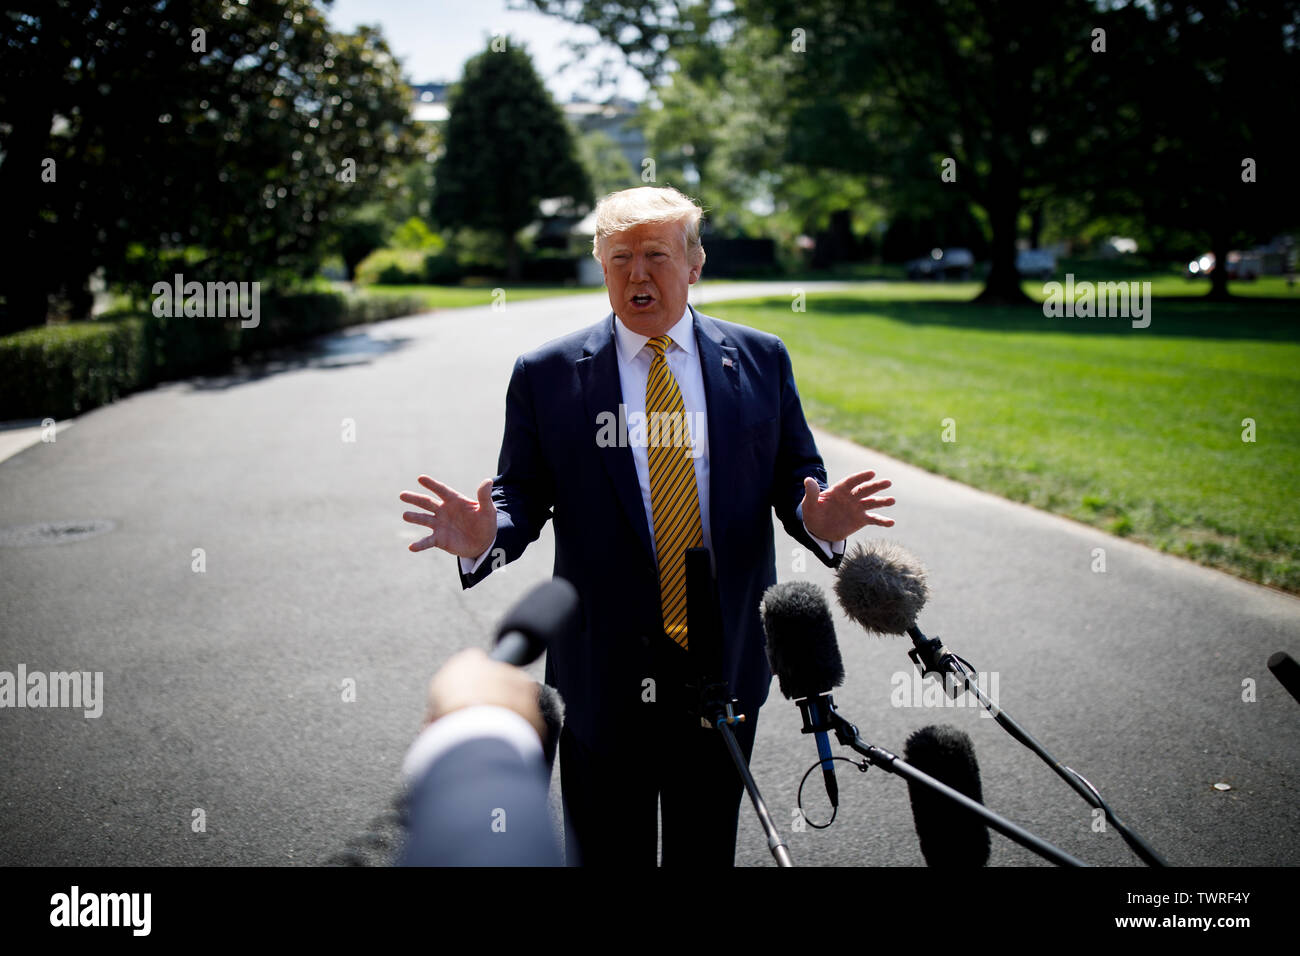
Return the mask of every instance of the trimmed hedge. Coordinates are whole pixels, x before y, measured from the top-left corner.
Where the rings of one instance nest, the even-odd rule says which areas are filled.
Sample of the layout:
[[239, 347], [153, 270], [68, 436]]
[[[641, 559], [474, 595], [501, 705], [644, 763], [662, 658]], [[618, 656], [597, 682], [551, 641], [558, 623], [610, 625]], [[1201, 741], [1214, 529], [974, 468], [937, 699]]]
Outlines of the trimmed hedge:
[[98, 407], [131, 392], [167, 380], [227, 368], [233, 358], [351, 326], [425, 311], [422, 300], [416, 297], [346, 295], [335, 291], [261, 296], [258, 327], [242, 329], [238, 318], [155, 317], [152, 313], [118, 315], [94, 321], [37, 327], [0, 338], [0, 420], [35, 418], [64, 418]]
[[136, 317], [109, 323], [81, 323], [33, 328], [0, 339], [0, 418], [59, 418], [112, 401], [137, 387], [149, 377], [149, 356], [144, 344], [143, 320]]

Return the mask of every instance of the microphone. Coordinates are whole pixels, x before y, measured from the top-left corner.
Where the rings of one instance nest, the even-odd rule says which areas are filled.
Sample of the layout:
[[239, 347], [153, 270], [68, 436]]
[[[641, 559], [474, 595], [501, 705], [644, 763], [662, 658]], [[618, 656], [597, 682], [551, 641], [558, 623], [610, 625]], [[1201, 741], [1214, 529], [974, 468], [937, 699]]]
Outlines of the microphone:
[[[987, 864], [992, 846], [988, 828], [980, 818], [964, 807], [954, 806], [950, 800], [929, 788], [913, 783], [909, 778], [908, 785], [914, 821], [923, 856], [929, 866], [951, 868], [980, 867]], [[982, 804], [982, 789], [973, 745], [968, 735], [951, 725], [923, 727], [912, 734], [905, 743], [904, 758], [907, 763]]]
[[835, 589], [839, 603], [848, 616], [870, 632], [882, 635], [901, 635], [909, 632], [929, 596], [926, 570], [917, 559], [902, 547], [885, 541], [873, 541], [867, 546], [857, 545], [852, 552], [844, 557], [838, 570]]
[[1092, 807], [1103, 810], [1106, 818], [1143, 861], [1156, 867], [1168, 864], [1144, 839], [1129, 828], [1099, 794], [1097, 788], [1071, 767], [1065, 766], [983, 692], [976, 679], [973, 666], [947, 649], [939, 638], [928, 638], [914, 622], [929, 595], [925, 567], [904, 548], [880, 540], [858, 547], [841, 561], [835, 586], [836, 594], [845, 613], [868, 631], [882, 635], [907, 634], [915, 645], [908, 655], [925, 676], [932, 672], [941, 678], [947, 692], [954, 700], [968, 689], [985, 709], [1012, 737], [1038, 755]]
[[841, 561], [834, 588], [841, 607], [849, 617], [869, 632], [881, 635], [909, 635], [915, 648], [908, 654], [924, 675], [934, 673], [939, 676], [948, 695], [955, 699], [964, 691], [969, 672], [938, 638], [929, 638], [914, 623], [929, 596], [926, 569], [915, 556], [900, 546], [886, 541], [874, 541], [865, 546], [859, 545]]
[[565, 713], [565, 705], [562, 697], [557, 689], [540, 681], [538, 687], [539, 697], [538, 704], [547, 732], [546, 737], [543, 741], [543, 754], [549, 771], [553, 767]]
[[563, 578], [554, 578], [539, 584], [523, 596], [506, 614], [498, 628], [495, 646], [489, 654], [491, 659], [522, 667], [532, 663], [544, 652], [549, 644], [572, 632], [577, 626], [579, 599], [575, 588]]
[[[979, 800], [978, 773], [968, 739], [964, 750], [947, 742], [941, 752], [967, 753], [966, 765], [951, 757], [940, 761], [940, 770], [965, 790], [943, 782], [881, 748], [865, 744], [855, 727], [836, 712], [830, 689], [843, 683], [844, 673], [830, 612], [821, 589], [807, 581], [773, 585], [765, 593], [759, 607], [767, 639], [768, 660], [779, 679], [782, 694], [799, 704], [804, 721], [803, 733], [817, 733], [819, 754], [831, 804], [837, 808], [838, 797], [826, 733], [834, 730], [840, 742], [852, 747], [874, 765], [905, 777], [910, 784], [935, 790], [944, 799], [958, 802], [965, 812], [990, 822], [995, 829], [1027, 848], [1059, 864], [1082, 866], [1081, 862], [988, 810]], [[974, 827], [966, 821], [958, 832], [960, 853], [940, 847], [930, 851], [943, 864], [971, 865], [979, 858], [973, 847], [976, 843]], [[930, 822], [939, 816], [924, 810], [921, 817], [928, 838]], [[922, 742], [917, 751], [925, 763], [927, 749]]]
[[1269, 657], [1266, 665], [1283, 686], [1296, 700], [1300, 703], [1300, 665], [1288, 654], [1284, 652], [1277, 652]]
[[799, 705], [804, 721], [803, 733], [814, 732], [828, 796], [833, 807], [838, 808], [838, 790], [827, 731], [832, 729], [828, 709], [833, 703], [829, 691], [843, 683], [845, 674], [828, 605], [821, 589], [810, 582], [785, 582], [768, 587], [759, 606], [766, 637], [767, 656], [772, 670], [777, 676], [782, 694]]
[[702, 696], [706, 698], [723, 676], [722, 632], [720, 606], [712, 569], [710, 552], [704, 547], [686, 549], [685, 556], [686, 591], [689, 654]]

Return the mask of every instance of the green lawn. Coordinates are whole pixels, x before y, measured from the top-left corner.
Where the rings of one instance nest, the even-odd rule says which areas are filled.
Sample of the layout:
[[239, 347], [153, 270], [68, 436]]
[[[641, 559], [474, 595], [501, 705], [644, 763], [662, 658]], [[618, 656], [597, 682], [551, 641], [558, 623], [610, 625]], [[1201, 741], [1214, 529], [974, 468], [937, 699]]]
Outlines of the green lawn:
[[[804, 406], [810, 420], [836, 433], [955, 479], [1292, 592], [1300, 589], [1300, 298], [1217, 304], [1183, 298], [1154, 300], [1149, 329], [1133, 329], [1127, 318], [1046, 319], [1039, 310], [972, 305], [966, 301], [980, 286], [900, 283], [808, 296], [806, 313], [792, 313], [790, 296], [711, 305], [707, 312], [779, 334], [791, 351]], [[1205, 287], [1167, 278], [1176, 296], [1199, 294]], [[1243, 441], [1243, 418], [1255, 421], [1255, 442]], [[944, 419], [955, 422], [956, 441], [942, 441]], [[1041, 283], [1025, 283], [1026, 292], [1041, 298]]]
[[427, 308], [434, 309], [489, 305], [494, 304], [494, 289], [503, 289], [507, 305], [512, 301], [516, 301], [562, 295], [589, 294], [604, 293], [603, 287], [571, 287], [555, 285], [515, 284], [501, 282], [493, 285], [473, 286], [409, 285], [372, 285], [361, 287], [363, 291], [380, 295], [410, 296], [423, 299]]

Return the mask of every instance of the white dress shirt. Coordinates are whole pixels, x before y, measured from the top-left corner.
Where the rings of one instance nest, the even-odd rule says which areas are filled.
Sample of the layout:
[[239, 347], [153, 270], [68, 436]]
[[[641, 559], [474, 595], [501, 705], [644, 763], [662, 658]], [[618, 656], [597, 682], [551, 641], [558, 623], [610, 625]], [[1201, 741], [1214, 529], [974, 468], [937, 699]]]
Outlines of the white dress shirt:
[[425, 727], [413, 742], [403, 760], [402, 775], [408, 785], [421, 775], [438, 759], [457, 746], [473, 739], [492, 738], [502, 740], [511, 745], [525, 762], [543, 759], [543, 752], [537, 732], [525, 718], [511, 710], [496, 705], [476, 705], [454, 711]]
[[[689, 428], [703, 535], [704, 547], [712, 553], [710, 522], [709, 450], [706, 401], [698, 346], [693, 333], [693, 318], [688, 305], [681, 318], [667, 333], [673, 342], [665, 352], [665, 359], [679, 388]], [[617, 315], [614, 324], [622, 396], [626, 419], [630, 422], [644, 419], [646, 387], [654, 351], [645, 345], [651, 337], [630, 330]], [[629, 441], [633, 457], [653, 548], [654, 540], [647, 446], [644, 441]], [[495, 539], [477, 559], [460, 558], [461, 573], [472, 575], [495, 546]], [[808, 533], [828, 557], [844, 552], [845, 541], [829, 543]], [[802, 503], [795, 513], [802, 523]]]

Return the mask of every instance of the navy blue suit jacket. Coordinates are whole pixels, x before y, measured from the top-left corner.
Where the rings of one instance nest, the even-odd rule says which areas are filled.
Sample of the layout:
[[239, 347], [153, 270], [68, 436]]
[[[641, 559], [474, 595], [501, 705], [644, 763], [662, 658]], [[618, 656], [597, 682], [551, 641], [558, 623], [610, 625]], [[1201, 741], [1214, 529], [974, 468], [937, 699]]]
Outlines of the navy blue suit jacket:
[[[649, 718], [645, 679], [655, 677], [653, 642], [664, 641], [658, 577], [650, 532], [630, 446], [601, 447], [597, 440], [601, 412], [617, 415], [622, 396], [612, 311], [600, 323], [553, 341], [517, 358], [507, 393], [504, 435], [492, 495], [498, 514], [497, 548], [511, 562], [536, 538], [547, 520], [554, 520], [555, 574], [573, 583], [582, 599], [581, 628], [547, 652], [546, 682], [558, 688], [566, 703], [566, 726], [589, 750], [611, 752]], [[759, 606], [764, 591], [777, 580], [771, 516], [773, 509], [788, 533], [831, 568], [837, 565], [807, 533], [796, 514], [807, 475], [826, 488], [826, 472], [803, 414], [788, 353], [776, 336], [701, 314], [692, 308], [708, 414], [711, 540], [723, 626], [723, 672], [742, 711], [754, 714], [767, 697], [771, 681]], [[463, 587], [472, 587], [502, 561], [490, 555], [473, 575], [461, 575]]]
[[408, 832], [399, 863], [405, 866], [561, 866], [560, 848], [548, 812], [549, 771], [541, 759], [526, 762], [509, 742], [489, 737], [470, 739], [438, 758], [417, 780], [413, 781], [407, 796]]

